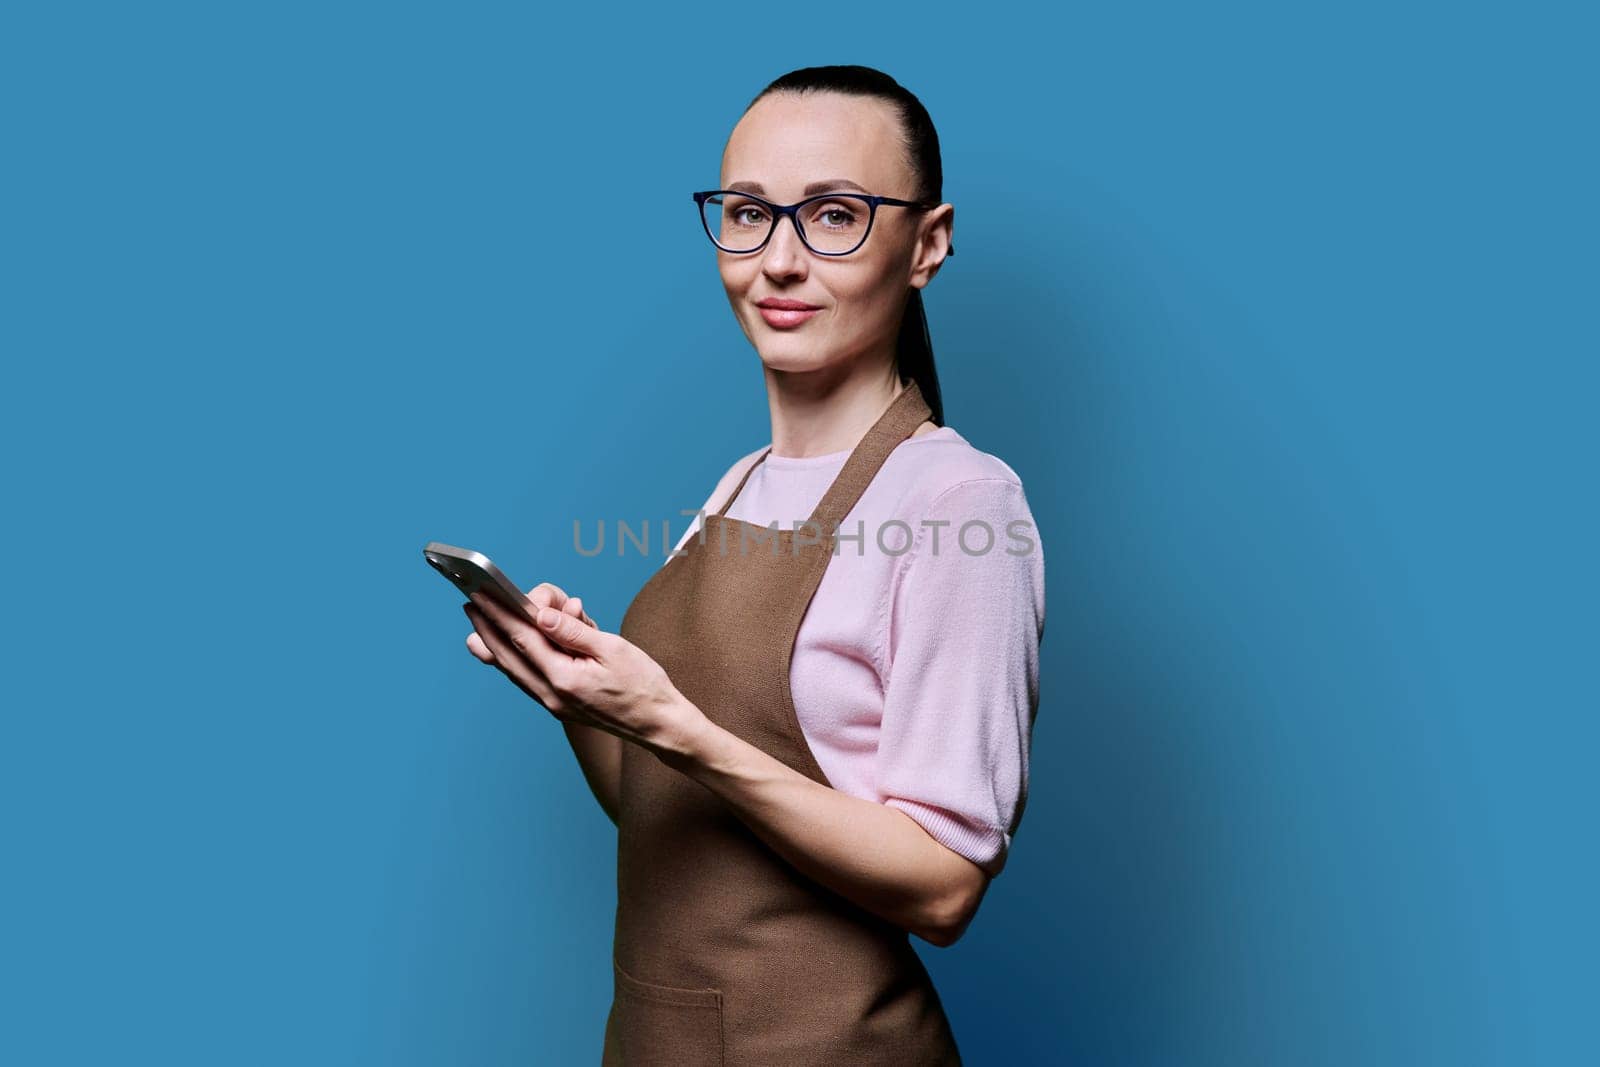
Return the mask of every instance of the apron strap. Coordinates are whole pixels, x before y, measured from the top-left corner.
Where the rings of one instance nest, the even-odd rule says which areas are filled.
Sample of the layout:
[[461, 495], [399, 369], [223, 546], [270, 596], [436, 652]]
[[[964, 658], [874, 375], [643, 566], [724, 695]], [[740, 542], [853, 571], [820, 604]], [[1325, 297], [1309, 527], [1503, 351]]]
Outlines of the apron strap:
[[[891, 452], [931, 415], [931, 410], [922, 395], [918, 384], [911, 380], [854, 448], [840, 472], [807, 521], [817, 524], [823, 534], [834, 531], [858, 500]], [[771, 452], [770, 445], [747, 469], [716, 514], [723, 517], [754, 470]]]
[[756, 466], [763, 462], [771, 450], [770, 445], [746, 470], [735, 487], [715, 514], [719, 517], [723, 516], [744, 486]]
[[911, 380], [869, 430], [852, 452], [842, 469], [813, 512], [809, 521], [817, 523], [823, 536], [833, 533], [853, 507], [893, 450], [932, 414], [916, 381]]

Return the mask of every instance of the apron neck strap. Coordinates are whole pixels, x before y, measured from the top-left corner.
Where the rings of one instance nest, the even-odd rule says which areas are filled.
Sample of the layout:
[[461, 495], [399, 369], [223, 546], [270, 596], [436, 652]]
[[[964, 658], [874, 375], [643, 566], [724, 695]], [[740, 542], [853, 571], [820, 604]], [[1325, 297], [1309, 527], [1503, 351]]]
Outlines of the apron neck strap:
[[[854, 448], [840, 472], [807, 521], [816, 523], [823, 534], [834, 531], [858, 500], [891, 452], [932, 414], [915, 380], [906, 383], [905, 387]], [[716, 513], [720, 517], [724, 516], [754, 470], [771, 452], [770, 445], [747, 469]]]
[[770, 445], [755, 461], [748, 466], [738, 482], [719, 509], [714, 513], [719, 517], [723, 517], [748, 480], [755, 468], [763, 462], [771, 451]]
[[849, 456], [844, 466], [811, 515], [810, 521], [818, 524], [823, 535], [833, 533], [856, 503], [892, 451], [932, 414], [915, 380], [906, 383], [905, 387], [869, 430]]

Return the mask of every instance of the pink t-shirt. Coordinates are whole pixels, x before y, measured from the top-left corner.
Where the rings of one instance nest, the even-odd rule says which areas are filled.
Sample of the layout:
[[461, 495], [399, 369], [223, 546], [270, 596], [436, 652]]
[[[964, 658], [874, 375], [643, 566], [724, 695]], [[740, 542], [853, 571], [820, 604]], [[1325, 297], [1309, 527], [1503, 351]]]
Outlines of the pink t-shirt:
[[[938, 841], [998, 876], [1026, 804], [1031, 730], [1038, 703], [1038, 655], [1045, 619], [1043, 549], [1020, 480], [1004, 461], [976, 449], [949, 425], [902, 441], [888, 456], [840, 527], [841, 539], [799, 628], [791, 664], [791, 690], [802, 732], [835, 789], [903, 810]], [[851, 454], [848, 450], [803, 459], [770, 455], [756, 467], [726, 514], [746, 522], [788, 529], [807, 519]], [[720, 509], [744, 472], [766, 449], [766, 445], [741, 457], [720, 480], [702, 511]], [[676, 545], [681, 549], [701, 526], [697, 515]], [[772, 551], [769, 545], [752, 541], [746, 551]]]

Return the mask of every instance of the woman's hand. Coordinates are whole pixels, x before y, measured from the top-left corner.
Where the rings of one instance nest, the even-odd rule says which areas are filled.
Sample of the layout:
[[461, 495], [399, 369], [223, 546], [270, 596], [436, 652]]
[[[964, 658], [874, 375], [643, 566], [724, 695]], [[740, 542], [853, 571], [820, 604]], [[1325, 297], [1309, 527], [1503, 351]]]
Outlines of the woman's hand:
[[582, 609], [580, 600], [545, 582], [528, 593], [539, 622], [513, 612], [481, 593], [474, 593], [463, 608], [475, 628], [467, 646], [479, 660], [492, 664], [558, 719], [595, 727], [660, 753], [686, 725], [685, 719], [701, 715], [674, 687], [663, 668], [638, 647], [617, 634], [601, 630]]
[[[584, 611], [580, 597], [568, 595], [553, 583], [545, 582], [524, 594], [535, 606], [534, 610], [546, 606], [555, 608], [578, 619], [589, 626], [598, 626]], [[469, 652], [483, 663], [493, 665], [496, 658], [476, 630], [467, 635], [466, 642]]]

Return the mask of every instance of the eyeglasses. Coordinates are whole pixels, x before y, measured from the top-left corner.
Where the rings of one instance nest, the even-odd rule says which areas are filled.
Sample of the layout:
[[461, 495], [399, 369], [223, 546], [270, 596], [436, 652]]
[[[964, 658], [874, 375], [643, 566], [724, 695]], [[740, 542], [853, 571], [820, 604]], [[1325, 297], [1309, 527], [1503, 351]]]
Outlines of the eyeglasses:
[[[734, 254], [747, 254], [761, 250], [775, 231], [779, 217], [789, 216], [803, 244], [816, 255], [841, 256], [855, 252], [865, 243], [880, 205], [927, 210], [940, 206], [936, 203], [915, 202], [883, 196], [846, 193], [826, 193], [789, 205], [780, 205], [753, 194], [728, 190], [716, 190], [692, 193], [708, 237], [718, 249]], [[954, 255], [953, 244], [946, 255]]]

